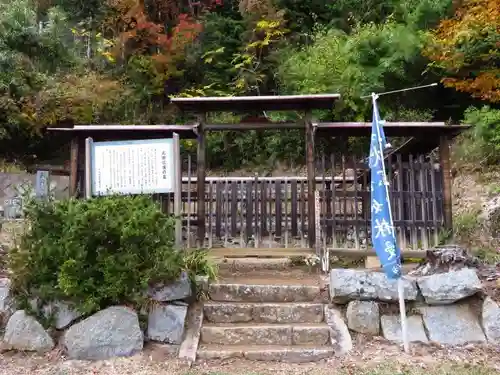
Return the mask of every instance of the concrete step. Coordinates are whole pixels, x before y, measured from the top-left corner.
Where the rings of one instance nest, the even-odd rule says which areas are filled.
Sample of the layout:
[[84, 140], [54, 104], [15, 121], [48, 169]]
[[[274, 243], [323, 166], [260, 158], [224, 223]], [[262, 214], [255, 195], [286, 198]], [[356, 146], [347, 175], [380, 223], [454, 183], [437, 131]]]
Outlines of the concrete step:
[[207, 360], [218, 359], [241, 358], [258, 361], [273, 361], [293, 363], [300, 363], [313, 362], [328, 358], [333, 356], [334, 352], [333, 348], [328, 346], [309, 346], [305, 345], [297, 346], [261, 345], [257, 346], [219, 345], [209, 345], [203, 344], [198, 348], [197, 359]]
[[243, 323], [247, 322], [268, 323], [321, 323], [324, 319], [324, 311], [323, 304], [319, 303], [304, 303], [300, 302], [288, 303], [259, 303], [237, 302], [216, 302], [213, 301], [204, 303], [204, 316], [207, 321], [213, 323]]
[[324, 302], [325, 298], [318, 283], [317, 285], [302, 283], [303, 284], [294, 285], [292, 280], [287, 283], [279, 283], [275, 280], [270, 279], [246, 280], [223, 280], [217, 283], [210, 284], [209, 289], [210, 300], [224, 302], [275, 302]]
[[329, 327], [325, 324], [254, 324], [250, 323], [222, 324], [218, 324], [203, 324], [201, 331], [201, 342], [205, 344], [230, 345], [307, 345], [311, 344], [321, 346], [330, 344], [330, 332]]

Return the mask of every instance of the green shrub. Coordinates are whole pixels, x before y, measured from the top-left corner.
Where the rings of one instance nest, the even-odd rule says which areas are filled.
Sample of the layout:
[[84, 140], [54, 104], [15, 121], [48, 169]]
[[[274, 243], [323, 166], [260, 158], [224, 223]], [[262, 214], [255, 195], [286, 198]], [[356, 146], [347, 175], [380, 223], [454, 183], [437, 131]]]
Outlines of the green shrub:
[[500, 109], [493, 109], [488, 106], [480, 108], [470, 108], [465, 112], [464, 123], [474, 126], [472, 130], [469, 134], [462, 137], [460, 146], [457, 153], [457, 159], [468, 162], [472, 162], [476, 165], [493, 165], [500, 162]]
[[174, 218], [164, 214], [149, 196], [110, 196], [83, 200], [70, 200], [42, 202], [33, 200], [28, 203], [25, 214], [31, 228], [22, 236], [19, 247], [12, 251], [9, 261], [13, 276], [14, 288], [20, 300], [26, 302], [34, 296], [45, 302], [60, 299], [75, 303], [82, 312], [90, 313], [113, 304], [128, 304], [138, 308], [144, 303], [144, 291], [150, 283], [170, 281], [177, 278], [186, 269], [192, 278], [194, 273], [212, 272], [205, 253], [199, 253], [195, 259], [192, 252], [187, 253], [174, 249]]

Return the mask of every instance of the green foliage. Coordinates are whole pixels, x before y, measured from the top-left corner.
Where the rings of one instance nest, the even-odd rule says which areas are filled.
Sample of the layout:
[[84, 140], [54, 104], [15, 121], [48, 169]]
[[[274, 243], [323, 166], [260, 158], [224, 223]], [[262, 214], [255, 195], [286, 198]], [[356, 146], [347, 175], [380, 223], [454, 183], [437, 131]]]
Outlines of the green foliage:
[[492, 108], [488, 106], [484, 106], [480, 108], [471, 107], [465, 111], [463, 123], [473, 126], [470, 131], [462, 135], [455, 149], [455, 158], [459, 167], [463, 167], [476, 169], [491, 165], [497, 165], [500, 160], [500, 110]]
[[111, 196], [82, 200], [66, 200], [55, 202], [30, 201], [26, 210], [26, 216], [31, 228], [21, 239], [20, 246], [12, 251], [9, 259], [15, 289], [21, 299], [37, 296], [44, 302], [63, 300], [73, 302], [86, 314], [113, 304], [128, 304], [138, 307], [144, 302], [144, 292], [150, 283], [171, 281], [177, 278], [184, 269], [193, 277], [193, 273], [206, 273], [213, 278], [216, 272], [207, 259], [206, 253], [189, 252], [186, 257], [184, 251], [174, 250], [174, 218], [164, 215], [149, 196]]

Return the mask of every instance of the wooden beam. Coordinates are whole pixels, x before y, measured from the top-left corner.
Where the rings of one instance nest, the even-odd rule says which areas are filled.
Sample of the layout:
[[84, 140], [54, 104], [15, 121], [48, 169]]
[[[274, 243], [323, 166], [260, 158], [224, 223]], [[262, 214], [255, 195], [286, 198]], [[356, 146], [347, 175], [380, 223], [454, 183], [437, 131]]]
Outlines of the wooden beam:
[[71, 139], [70, 150], [70, 174], [69, 189], [69, 193], [70, 197], [76, 197], [78, 192], [78, 179], [79, 157], [79, 136], [75, 136]]
[[205, 188], [206, 166], [206, 137], [205, 130], [206, 114], [204, 113], [199, 116], [199, 121], [197, 129], [197, 138], [198, 142], [197, 147], [197, 194], [198, 198], [197, 211], [197, 247], [204, 247], [205, 233]]
[[451, 193], [452, 185], [452, 180], [450, 160], [450, 145], [449, 138], [445, 136], [440, 136], [440, 142], [439, 153], [443, 179], [443, 194], [444, 216], [444, 227], [448, 230], [453, 230], [452, 213], [452, 191]]
[[[334, 248], [330, 248], [328, 249], [330, 256], [347, 257], [360, 257], [358, 258], [367, 257], [376, 257], [376, 254], [374, 250], [367, 250], [369, 249], [363, 250], [356, 249]], [[401, 253], [402, 258], [406, 258], [425, 259], [426, 257], [426, 250], [402, 250]]]
[[316, 185], [315, 172], [314, 131], [314, 127], [311, 119], [311, 115], [310, 111], [307, 111], [304, 118], [305, 126], [305, 143], [307, 173], [308, 199], [307, 203], [308, 211], [308, 243], [309, 247], [314, 248], [316, 240], [315, 215], [315, 189]]

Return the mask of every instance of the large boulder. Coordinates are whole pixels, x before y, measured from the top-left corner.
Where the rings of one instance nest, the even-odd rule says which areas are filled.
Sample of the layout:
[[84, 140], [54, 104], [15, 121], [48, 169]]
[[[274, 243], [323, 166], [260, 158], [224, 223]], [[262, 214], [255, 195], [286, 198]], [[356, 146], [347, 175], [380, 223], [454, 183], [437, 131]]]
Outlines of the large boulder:
[[[397, 280], [388, 279], [384, 273], [364, 270], [346, 269], [334, 269], [330, 271], [330, 282], [329, 287], [331, 300], [336, 303], [345, 303], [351, 300], [377, 300], [389, 302], [394, 302], [398, 301], [398, 297]], [[417, 300], [418, 291], [415, 280], [403, 276], [404, 296], [406, 300]]]
[[128, 307], [120, 306], [112, 306], [93, 315], [69, 328], [65, 333], [63, 337], [63, 341], [67, 354], [71, 359], [90, 360], [99, 360], [123, 356], [130, 356], [142, 350], [143, 346], [143, 334], [140, 327], [137, 313]]
[[379, 305], [373, 301], [351, 301], [348, 305], [346, 314], [348, 327], [352, 330], [360, 333], [372, 335], [378, 335], [380, 330], [380, 316]]
[[488, 296], [483, 302], [482, 311], [482, 322], [485, 334], [488, 340], [492, 343], [496, 344], [500, 344], [500, 306]]
[[463, 269], [419, 278], [417, 282], [421, 292], [427, 304], [451, 304], [457, 301], [475, 294], [482, 290], [482, 285], [475, 270], [470, 268], [463, 268]]
[[34, 317], [27, 315], [24, 310], [18, 310], [10, 317], [5, 330], [4, 340], [4, 345], [11, 349], [26, 351], [47, 352], [51, 350], [54, 346], [54, 342], [50, 336], [43, 327]]
[[[401, 319], [399, 315], [383, 315], [381, 318], [381, 324], [383, 336], [388, 340], [399, 343], [402, 342], [402, 332]], [[426, 343], [428, 341], [423, 324], [422, 317], [419, 315], [412, 315], [407, 317], [407, 336], [409, 342], [419, 342]]]
[[183, 337], [186, 317], [188, 308], [187, 306], [169, 305], [163, 305], [157, 304], [152, 307], [149, 313], [148, 320], [147, 336], [150, 340], [163, 342], [171, 344], [181, 344]]

